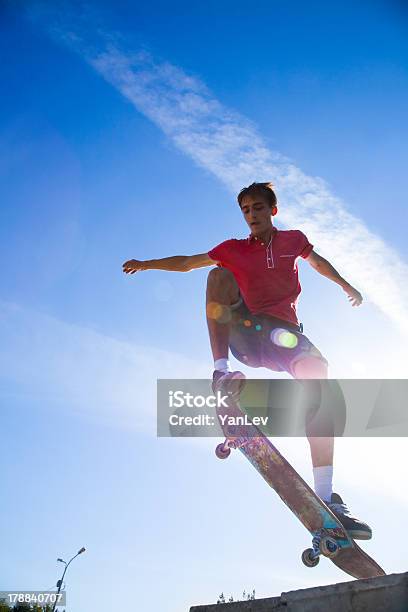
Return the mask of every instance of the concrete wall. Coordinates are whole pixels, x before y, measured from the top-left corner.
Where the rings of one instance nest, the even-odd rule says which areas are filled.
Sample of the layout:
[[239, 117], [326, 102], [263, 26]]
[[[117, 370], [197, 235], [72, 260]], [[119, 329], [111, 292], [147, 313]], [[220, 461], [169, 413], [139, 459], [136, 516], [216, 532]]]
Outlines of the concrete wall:
[[236, 602], [227, 604], [196, 606], [190, 608], [190, 612], [346, 612], [408, 612], [408, 572], [401, 574], [393, 574], [381, 577], [362, 580], [357, 580], [325, 586], [282, 593], [280, 597], [267, 598], [244, 602]]

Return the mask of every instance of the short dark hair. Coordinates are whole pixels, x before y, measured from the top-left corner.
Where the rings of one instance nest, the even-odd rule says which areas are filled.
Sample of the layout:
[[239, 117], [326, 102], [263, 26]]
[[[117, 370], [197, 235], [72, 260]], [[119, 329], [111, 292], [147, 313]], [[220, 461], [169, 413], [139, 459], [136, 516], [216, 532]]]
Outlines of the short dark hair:
[[276, 207], [277, 205], [277, 198], [275, 193], [273, 189], [273, 184], [270, 182], [255, 182], [250, 185], [242, 189], [239, 193], [237, 198], [240, 208], [242, 203], [243, 198], [248, 195], [254, 196], [255, 195], [259, 195], [266, 196], [269, 204], [271, 208]]

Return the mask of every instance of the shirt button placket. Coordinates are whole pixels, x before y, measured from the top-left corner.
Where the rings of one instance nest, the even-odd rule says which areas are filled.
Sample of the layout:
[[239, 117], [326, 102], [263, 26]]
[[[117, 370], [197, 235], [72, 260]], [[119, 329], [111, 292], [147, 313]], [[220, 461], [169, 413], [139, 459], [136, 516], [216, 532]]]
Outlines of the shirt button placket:
[[272, 245], [272, 237], [270, 241], [270, 242], [266, 248], [267, 268], [273, 268], [273, 264]]

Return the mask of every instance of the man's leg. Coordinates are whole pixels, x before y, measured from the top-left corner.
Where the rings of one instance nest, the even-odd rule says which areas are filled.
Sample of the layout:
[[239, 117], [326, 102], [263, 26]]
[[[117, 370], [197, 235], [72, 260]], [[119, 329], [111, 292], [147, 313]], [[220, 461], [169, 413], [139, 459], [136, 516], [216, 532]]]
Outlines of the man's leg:
[[[332, 511], [340, 521], [351, 536], [355, 539], [370, 539], [372, 536], [371, 528], [364, 522], [355, 517], [351, 516], [350, 512], [340, 496], [332, 491], [333, 461], [334, 440], [333, 436], [321, 437], [308, 436], [311, 450], [315, 488], [316, 493], [326, 502]], [[298, 361], [294, 366], [294, 374], [296, 379], [327, 379], [327, 365], [322, 361], [311, 356]]]
[[208, 275], [206, 298], [206, 305], [207, 321], [211, 347], [215, 365], [215, 370], [222, 369], [217, 367], [217, 364], [222, 364], [220, 360], [228, 361], [231, 314], [230, 306], [238, 301], [240, 297], [239, 293], [239, 289], [234, 276], [228, 269], [218, 267], [211, 270]]
[[[333, 436], [321, 437], [315, 437], [308, 435], [311, 452], [315, 489], [316, 493], [325, 501], [330, 501], [332, 494], [334, 442]], [[328, 371], [327, 364], [319, 359], [310, 356], [298, 361], [294, 366], [295, 379], [328, 379]]]

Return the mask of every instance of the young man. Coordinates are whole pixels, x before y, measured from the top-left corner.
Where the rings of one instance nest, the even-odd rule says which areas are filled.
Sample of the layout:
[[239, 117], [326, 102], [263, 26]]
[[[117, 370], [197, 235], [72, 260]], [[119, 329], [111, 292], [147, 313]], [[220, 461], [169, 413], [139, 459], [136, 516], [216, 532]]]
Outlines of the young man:
[[[277, 213], [277, 200], [271, 183], [254, 183], [240, 191], [237, 200], [251, 234], [245, 239], [233, 239], [225, 241], [206, 253], [189, 256], [177, 256], [147, 261], [131, 260], [123, 263], [123, 272], [132, 274], [142, 270], [155, 269], [184, 272], [203, 267], [217, 265], [208, 275], [207, 294], [207, 319], [214, 364], [213, 382], [217, 388], [232, 379], [243, 379], [244, 375], [238, 371], [232, 372], [228, 359], [229, 349], [238, 360], [251, 367], [265, 367], [275, 371], [286, 371], [296, 379], [325, 379], [328, 375], [328, 362], [305, 335], [297, 319], [296, 306], [301, 289], [298, 277], [297, 258], [302, 257], [318, 272], [338, 284], [345, 291], [352, 306], [360, 306], [363, 297], [356, 289], [346, 282], [328, 261], [316, 253], [304, 234], [300, 230], [278, 231], [271, 220]], [[332, 436], [319, 437], [311, 426], [307, 432], [310, 445], [316, 493], [326, 502], [354, 539], [370, 539], [372, 534], [368, 525], [352, 516], [339, 495], [332, 490], [334, 440]]]

